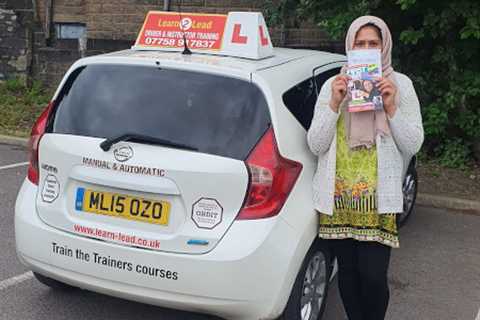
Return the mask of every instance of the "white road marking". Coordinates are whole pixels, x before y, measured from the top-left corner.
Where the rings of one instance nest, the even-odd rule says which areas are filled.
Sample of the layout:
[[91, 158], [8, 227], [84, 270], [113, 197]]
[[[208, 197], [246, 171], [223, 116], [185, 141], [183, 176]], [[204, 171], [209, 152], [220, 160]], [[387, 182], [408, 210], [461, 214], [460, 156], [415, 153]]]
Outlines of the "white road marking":
[[0, 291], [2, 291], [12, 286], [18, 285], [19, 284], [25, 281], [32, 279], [34, 277], [33, 272], [30, 271], [26, 272], [26, 273], [9, 278], [0, 282]]
[[0, 170], [9, 169], [18, 167], [25, 166], [29, 164], [29, 162], [20, 162], [22, 163], [17, 163], [9, 165], [1, 166], [0, 165]]
[[477, 315], [475, 319], [476, 320], [480, 320], [480, 307]]

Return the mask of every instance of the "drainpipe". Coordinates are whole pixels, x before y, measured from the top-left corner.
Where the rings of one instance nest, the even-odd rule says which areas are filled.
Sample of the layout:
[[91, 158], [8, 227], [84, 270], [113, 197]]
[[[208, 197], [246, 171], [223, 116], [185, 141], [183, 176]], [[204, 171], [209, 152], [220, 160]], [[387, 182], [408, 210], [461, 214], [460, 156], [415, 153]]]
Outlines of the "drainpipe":
[[163, 9], [165, 11], [170, 11], [170, 0], [164, 0]]
[[46, 0], [44, 1], [45, 7], [45, 27], [44, 25], [45, 31], [45, 37], [47, 44], [47, 46], [49, 46], [51, 39], [51, 27], [53, 19], [53, 0]]
[[34, 21], [35, 22], [39, 21], [38, 9], [37, 4], [37, 0], [31, 0], [32, 8], [33, 13]]
[[33, 83], [33, 72], [34, 50], [34, 46], [35, 40], [34, 35], [35, 25], [38, 21], [38, 11], [36, 0], [31, 0], [31, 5], [33, 16], [33, 21], [30, 21], [25, 24], [26, 28], [26, 53], [25, 51], [27, 61], [26, 68], [26, 84], [28, 88], [31, 88]]
[[280, 29], [280, 45], [281, 47], [285, 47], [286, 45], [286, 36], [287, 38], [286, 29], [286, 22], [287, 16], [286, 7], [286, 3], [283, 3], [283, 5], [281, 11], [281, 20], [282, 18]]
[[86, 56], [87, 50], [87, 42], [88, 44], [87, 32], [85, 31], [78, 39], [78, 50], [81, 58], [83, 58]]

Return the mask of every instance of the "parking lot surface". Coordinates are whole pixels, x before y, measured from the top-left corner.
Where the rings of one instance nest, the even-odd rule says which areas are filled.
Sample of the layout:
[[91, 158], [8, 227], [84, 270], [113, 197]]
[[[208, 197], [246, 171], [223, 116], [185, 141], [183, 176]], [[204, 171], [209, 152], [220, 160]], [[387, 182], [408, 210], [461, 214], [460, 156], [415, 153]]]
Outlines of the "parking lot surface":
[[[400, 238], [401, 248], [393, 250], [389, 276], [390, 280], [391, 296], [387, 319], [394, 320], [414, 319], [429, 320], [480, 320], [479, 310], [480, 302], [480, 217], [419, 207], [408, 223], [401, 231]], [[21, 265], [16, 258], [14, 238], [14, 206], [16, 195], [26, 174], [27, 151], [22, 147], [0, 144], [0, 250], [2, 256], [0, 266], [0, 319], [16, 319], [20, 320], [39, 319], [51, 320], [70, 319], [118, 319], [203, 320], [215, 320], [215, 317], [161, 308], [123, 300], [81, 290], [64, 292], [51, 290], [35, 280], [30, 272]], [[330, 289], [327, 308], [324, 316], [325, 320], [346, 320], [335, 280]]]

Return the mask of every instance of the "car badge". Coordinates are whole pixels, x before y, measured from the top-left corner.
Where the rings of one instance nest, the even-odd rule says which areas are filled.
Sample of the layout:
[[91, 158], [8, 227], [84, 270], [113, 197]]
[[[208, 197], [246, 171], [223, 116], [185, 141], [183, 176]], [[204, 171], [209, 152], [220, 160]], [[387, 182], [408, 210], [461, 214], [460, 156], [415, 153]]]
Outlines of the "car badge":
[[125, 162], [132, 158], [134, 154], [133, 149], [129, 146], [120, 146], [122, 147], [115, 148], [113, 152], [115, 159], [120, 162]]

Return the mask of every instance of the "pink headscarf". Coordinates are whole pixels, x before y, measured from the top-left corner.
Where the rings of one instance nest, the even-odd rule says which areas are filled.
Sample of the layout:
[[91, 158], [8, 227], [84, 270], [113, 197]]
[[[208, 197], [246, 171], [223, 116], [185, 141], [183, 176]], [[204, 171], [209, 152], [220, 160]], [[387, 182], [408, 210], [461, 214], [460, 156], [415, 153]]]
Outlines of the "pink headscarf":
[[[345, 122], [348, 142], [351, 149], [362, 146], [369, 148], [375, 144], [375, 138], [377, 134], [384, 136], [388, 136], [391, 134], [386, 114], [384, 110], [377, 111], [369, 111], [353, 113], [345, 112]], [[372, 24], [380, 29], [382, 38], [382, 48], [381, 52], [382, 64], [382, 72], [383, 76], [395, 81], [393, 71], [391, 64], [392, 38], [389, 28], [383, 20], [374, 16], [361, 16], [352, 22], [348, 30], [345, 42], [346, 52], [353, 49], [355, 39], [358, 32], [362, 27], [368, 24]], [[343, 102], [344, 107], [342, 111], [344, 111], [350, 97]], [[342, 73], [346, 73], [346, 67], [342, 67]], [[398, 101], [398, 95], [394, 98]]]

